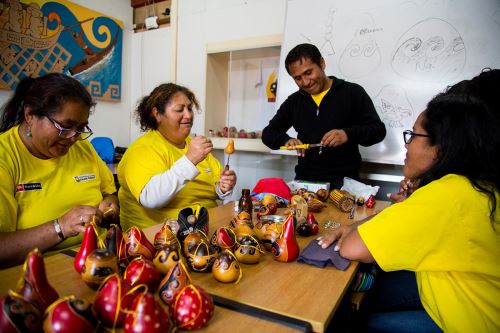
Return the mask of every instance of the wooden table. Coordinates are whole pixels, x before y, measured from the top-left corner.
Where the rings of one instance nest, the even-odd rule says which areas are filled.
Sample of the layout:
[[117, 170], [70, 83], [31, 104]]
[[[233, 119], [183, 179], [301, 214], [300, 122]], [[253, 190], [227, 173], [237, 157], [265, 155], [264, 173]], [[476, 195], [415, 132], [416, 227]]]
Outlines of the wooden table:
[[[200, 285], [213, 296], [216, 303], [215, 315], [207, 327], [198, 332], [232, 332], [236, 330], [244, 332], [295, 332], [310, 327], [316, 332], [323, 332], [328, 324], [345, 293], [356, 271], [358, 264], [354, 261], [344, 273], [332, 267], [320, 268], [295, 262], [283, 263], [275, 261], [271, 253], [267, 252], [255, 266], [242, 264], [243, 276], [239, 284], [224, 284], [215, 280], [210, 273], [190, 273], [194, 283]], [[48, 280], [61, 296], [73, 295], [84, 298], [92, 302], [96, 292], [87, 286], [73, 268], [73, 257], [61, 253], [45, 258], [45, 264]], [[234, 202], [226, 205], [209, 210], [211, 234], [218, 227], [227, 224], [233, 216]], [[15, 289], [22, 270], [22, 265], [0, 271], [0, 296], [6, 295], [9, 289]], [[342, 213], [332, 205], [328, 204], [327, 208], [315, 215], [321, 227], [320, 234], [326, 231], [323, 226], [327, 220], [334, 220], [343, 223], [350, 223], [346, 213]], [[373, 210], [358, 206], [354, 220], [358, 220], [375, 213], [386, 207], [388, 203], [379, 201]], [[305, 237], [296, 236], [301, 249], [317, 236]], [[161, 226], [159, 225], [144, 230], [150, 241]]]
[[[266, 318], [273, 318], [285, 322], [299, 321], [298, 325], [310, 324], [314, 332], [323, 332], [326, 328], [348, 288], [358, 268], [358, 262], [353, 262], [345, 272], [332, 267], [321, 268], [296, 262], [284, 263], [275, 261], [271, 253], [266, 252], [258, 264], [252, 265], [241, 264], [244, 275], [238, 284], [226, 284], [218, 282], [210, 273], [191, 272], [191, 276], [195, 284], [200, 285], [214, 297], [217, 304], [226, 304], [257, 313], [262, 310]], [[327, 207], [315, 215], [320, 227], [320, 233], [315, 236], [307, 237], [296, 236], [301, 250], [305, 248], [309, 242], [325, 232], [324, 224], [330, 219], [342, 223], [353, 223], [348, 218], [349, 213], [343, 213], [332, 204], [326, 203]], [[210, 237], [218, 227], [227, 225], [234, 215], [234, 202], [209, 210]], [[377, 202], [374, 208], [358, 207], [353, 221], [372, 215], [388, 206], [389, 202]], [[145, 233], [151, 240], [162, 225], [146, 228]]]

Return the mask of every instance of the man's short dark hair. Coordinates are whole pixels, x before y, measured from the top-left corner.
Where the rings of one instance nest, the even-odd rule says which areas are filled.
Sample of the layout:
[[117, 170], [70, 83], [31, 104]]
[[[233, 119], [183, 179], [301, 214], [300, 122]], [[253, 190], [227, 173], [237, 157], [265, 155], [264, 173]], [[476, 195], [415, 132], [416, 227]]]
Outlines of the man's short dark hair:
[[314, 63], [321, 67], [321, 61], [322, 57], [320, 52], [318, 48], [314, 45], [307, 43], [303, 43], [305, 44], [300, 44], [296, 46], [291, 50], [289, 52], [286, 57], [285, 62], [285, 68], [290, 75], [289, 65], [295, 62], [299, 61], [303, 59], [310, 59]]

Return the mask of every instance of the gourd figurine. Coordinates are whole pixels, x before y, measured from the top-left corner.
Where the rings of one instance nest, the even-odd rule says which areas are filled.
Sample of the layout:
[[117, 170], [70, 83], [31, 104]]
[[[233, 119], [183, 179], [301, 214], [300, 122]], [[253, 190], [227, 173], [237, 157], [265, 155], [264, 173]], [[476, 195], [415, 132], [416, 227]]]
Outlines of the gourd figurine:
[[104, 248], [100, 248], [94, 250], [86, 259], [81, 271], [81, 275], [82, 279], [87, 285], [93, 289], [97, 289], [102, 282], [109, 276], [115, 273], [119, 272], [118, 264], [116, 255], [108, 249]]
[[298, 257], [300, 250], [295, 236], [294, 225], [294, 215], [290, 214], [285, 221], [283, 225], [283, 232], [279, 238], [274, 242], [272, 244], [272, 252], [274, 256], [275, 260], [282, 262], [289, 262], [293, 261]]
[[230, 155], [234, 153], [234, 141], [233, 139], [229, 139], [225, 148], [224, 151], [228, 156], [228, 157], [227, 161], [226, 166], [229, 167], [229, 161]]
[[241, 267], [237, 259], [233, 253], [228, 250], [223, 250], [217, 257], [213, 265], [212, 270], [212, 274], [216, 280], [225, 283], [229, 283], [233, 282], [237, 283], [241, 277], [242, 273]]

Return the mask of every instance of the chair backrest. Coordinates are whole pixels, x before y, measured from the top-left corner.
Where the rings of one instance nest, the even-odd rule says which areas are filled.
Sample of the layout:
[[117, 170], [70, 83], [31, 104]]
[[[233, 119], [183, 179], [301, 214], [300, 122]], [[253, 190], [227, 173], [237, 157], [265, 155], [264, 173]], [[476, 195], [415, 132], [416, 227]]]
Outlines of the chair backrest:
[[113, 163], [114, 157], [114, 145], [112, 139], [108, 137], [96, 137], [91, 140], [91, 143], [99, 156], [100, 156], [103, 161], [108, 164]]

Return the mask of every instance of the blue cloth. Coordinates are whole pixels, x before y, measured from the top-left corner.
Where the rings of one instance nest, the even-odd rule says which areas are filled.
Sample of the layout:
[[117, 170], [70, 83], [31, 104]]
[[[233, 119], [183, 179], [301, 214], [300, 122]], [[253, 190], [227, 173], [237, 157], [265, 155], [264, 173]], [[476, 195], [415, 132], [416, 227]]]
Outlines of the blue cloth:
[[114, 145], [112, 139], [108, 137], [96, 137], [91, 140], [91, 144], [92, 144], [97, 153], [106, 164], [110, 164], [113, 163], [114, 159]]
[[349, 267], [350, 261], [340, 256], [339, 252], [334, 250], [336, 242], [331, 245], [328, 248], [324, 249], [318, 244], [318, 240], [312, 240], [304, 249], [300, 254], [297, 260], [299, 262], [317, 266], [323, 268], [328, 265], [332, 265], [338, 269], [344, 271]]

